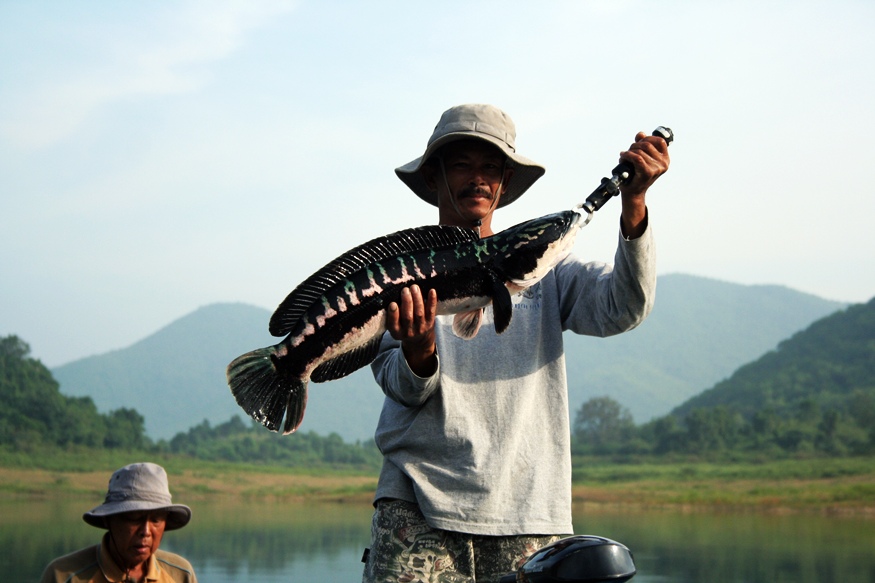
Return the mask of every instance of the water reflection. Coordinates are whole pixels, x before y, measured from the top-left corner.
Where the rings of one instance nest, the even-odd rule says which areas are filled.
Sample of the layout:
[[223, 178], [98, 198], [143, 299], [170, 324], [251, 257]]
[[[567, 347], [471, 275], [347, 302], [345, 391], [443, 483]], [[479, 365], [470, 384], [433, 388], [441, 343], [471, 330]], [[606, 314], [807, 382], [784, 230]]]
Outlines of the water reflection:
[[239, 504], [210, 504], [192, 505], [194, 516], [198, 517], [196, 528], [180, 530], [174, 539], [172, 549], [190, 560], [195, 566], [199, 579], [205, 582], [360, 581], [362, 568], [360, 557], [369, 540], [371, 506], [363, 504], [331, 504], [243, 503]]
[[[632, 548], [639, 571], [633, 583], [875, 583], [875, 520], [856, 517], [785, 516], [721, 513], [682, 514], [672, 511], [637, 511], [622, 509], [576, 508], [574, 520], [578, 533], [599, 534], [619, 541]], [[261, 503], [194, 503], [194, 518], [187, 528], [167, 534], [162, 547], [182, 554], [192, 562], [202, 583], [255, 582], [356, 582], [361, 579], [361, 553], [369, 541], [370, 505]], [[54, 502], [32, 501], [0, 504], [0, 571], [10, 583], [36, 581], [44, 566], [51, 558], [97, 542], [101, 533], [83, 522], [80, 514], [91, 506], [79, 500]]]
[[583, 532], [591, 530], [622, 542], [632, 549], [639, 574], [632, 580], [638, 583], [669, 581], [676, 583], [802, 583], [875, 582], [875, 520], [857, 517], [836, 517], [801, 515], [771, 515], [728, 513], [705, 513], [685, 514], [674, 511], [628, 511], [589, 509], [577, 509], [574, 519], [576, 530]]

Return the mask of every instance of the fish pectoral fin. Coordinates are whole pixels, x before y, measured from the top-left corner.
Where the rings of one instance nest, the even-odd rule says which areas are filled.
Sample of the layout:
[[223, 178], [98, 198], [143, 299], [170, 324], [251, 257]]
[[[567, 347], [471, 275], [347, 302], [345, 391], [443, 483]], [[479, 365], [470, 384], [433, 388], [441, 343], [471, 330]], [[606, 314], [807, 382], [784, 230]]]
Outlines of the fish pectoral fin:
[[512, 318], [513, 305], [510, 293], [504, 283], [496, 277], [493, 281], [492, 301], [493, 305], [494, 326], [497, 334], [503, 333], [508, 327]]
[[310, 380], [319, 383], [342, 378], [371, 363], [376, 358], [383, 335], [378, 335], [366, 344], [357, 348], [344, 353], [321, 364], [313, 370]]
[[475, 310], [456, 314], [453, 320], [452, 330], [457, 337], [467, 340], [474, 338], [477, 334], [482, 323], [484, 310], [481, 308]]

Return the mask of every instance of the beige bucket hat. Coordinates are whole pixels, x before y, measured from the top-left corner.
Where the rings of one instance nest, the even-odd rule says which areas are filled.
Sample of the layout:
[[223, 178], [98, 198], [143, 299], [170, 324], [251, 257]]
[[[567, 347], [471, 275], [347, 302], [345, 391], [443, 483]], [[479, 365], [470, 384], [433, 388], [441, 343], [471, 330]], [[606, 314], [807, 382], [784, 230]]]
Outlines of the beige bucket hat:
[[134, 463], [115, 471], [110, 479], [104, 503], [84, 514], [83, 519], [86, 523], [99, 528], [108, 528], [106, 520], [108, 516], [129, 512], [164, 510], [168, 512], [165, 530], [175, 530], [183, 527], [191, 520], [191, 510], [188, 506], [172, 503], [166, 471], [160, 466], [153, 463]]
[[396, 175], [416, 194], [425, 201], [434, 206], [438, 205], [437, 193], [429, 189], [420, 171], [424, 162], [430, 158], [438, 148], [453, 141], [469, 138], [484, 140], [498, 147], [508, 158], [508, 165], [514, 169], [514, 174], [506, 187], [506, 191], [499, 201], [498, 208], [509, 205], [522, 195], [529, 187], [545, 173], [544, 167], [516, 153], [515, 148], [515, 125], [509, 116], [497, 107], [486, 104], [465, 104], [450, 108], [443, 113], [429, 140], [424, 155], [396, 169]]

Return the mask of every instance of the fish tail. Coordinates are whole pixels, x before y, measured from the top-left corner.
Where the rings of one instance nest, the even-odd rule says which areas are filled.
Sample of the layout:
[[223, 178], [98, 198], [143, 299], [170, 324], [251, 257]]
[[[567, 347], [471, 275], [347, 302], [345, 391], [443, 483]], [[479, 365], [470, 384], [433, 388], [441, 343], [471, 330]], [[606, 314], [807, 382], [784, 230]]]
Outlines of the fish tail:
[[250, 351], [238, 357], [228, 365], [226, 375], [231, 392], [240, 407], [251, 417], [273, 432], [278, 431], [284, 415], [286, 419], [283, 434], [289, 434], [296, 430], [303, 419], [307, 398], [307, 381], [284, 374], [276, 368], [276, 360], [280, 345]]

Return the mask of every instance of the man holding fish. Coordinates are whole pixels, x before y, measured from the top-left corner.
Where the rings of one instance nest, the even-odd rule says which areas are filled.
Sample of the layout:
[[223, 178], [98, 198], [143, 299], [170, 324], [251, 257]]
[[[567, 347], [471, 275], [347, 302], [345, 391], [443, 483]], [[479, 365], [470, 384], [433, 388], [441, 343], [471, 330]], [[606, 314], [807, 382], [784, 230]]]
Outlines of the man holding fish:
[[[512, 301], [512, 321], [502, 333], [485, 324], [463, 339], [453, 315], [438, 315], [439, 293], [433, 286], [424, 294], [416, 284], [403, 289], [399, 301], [388, 305], [385, 334], [372, 370], [386, 396], [375, 438], [385, 458], [376, 493], [371, 545], [362, 578], [365, 583], [402, 581], [493, 582], [519, 566], [537, 549], [572, 532], [569, 410], [562, 331], [598, 336], [614, 335], [637, 327], [651, 311], [656, 283], [654, 249], [645, 202], [646, 191], [670, 166], [666, 140], [641, 133], [619, 159], [635, 169], [632, 178], [620, 187], [622, 204], [619, 241], [613, 265], [583, 262], [557, 244], [553, 269], [532, 286], [521, 280]], [[492, 236], [493, 211], [516, 201], [545, 171], [543, 167], [515, 152], [515, 125], [505, 113], [491, 105], [467, 104], [446, 110], [437, 124], [423, 156], [395, 170], [398, 176], [417, 196], [438, 208], [438, 224], [475, 229], [483, 239]], [[485, 322], [494, 316], [490, 307], [482, 317]]]

